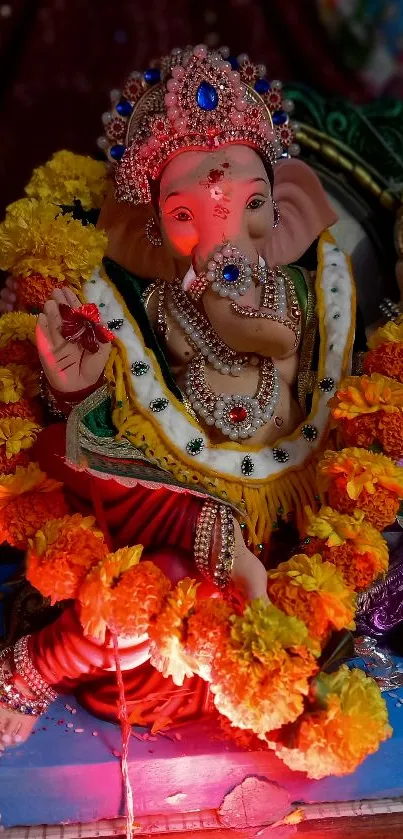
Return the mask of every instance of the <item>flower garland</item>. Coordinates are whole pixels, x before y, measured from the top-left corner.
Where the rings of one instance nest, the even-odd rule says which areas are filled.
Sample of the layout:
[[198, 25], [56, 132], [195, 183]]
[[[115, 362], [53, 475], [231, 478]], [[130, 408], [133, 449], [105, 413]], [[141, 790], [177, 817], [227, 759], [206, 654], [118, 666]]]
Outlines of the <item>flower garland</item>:
[[355, 509], [352, 516], [341, 514], [329, 507], [322, 506], [318, 513], [314, 514], [311, 510], [307, 510], [308, 524], [306, 530], [307, 536], [303, 543], [304, 551], [309, 555], [319, 553], [325, 561], [333, 563], [341, 573], [347, 586], [358, 592], [364, 590], [374, 582], [380, 575], [385, 574], [388, 568], [389, 557], [387, 543], [378, 530], [365, 520], [363, 511]]
[[354, 771], [366, 756], [377, 751], [380, 743], [392, 736], [392, 730], [388, 722], [386, 707], [376, 683], [360, 670], [350, 670], [344, 664], [337, 672], [330, 675], [322, 674], [317, 677], [311, 697], [311, 708], [301, 716], [295, 726], [280, 734], [274, 745], [277, 756], [291, 769], [306, 772], [309, 778], [319, 779], [326, 775], [340, 776]]
[[0, 543], [5, 541], [12, 546], [24, 550], [28, 548], [30, 539], [55, 516], [62, 518], [69, 512], [64, 496], [61, 483], [50, 479], [41, 471], [36, 463], [29, 463], [27, 467], [17, 466], [14, 474], [0, 476]]
[[86, 211], [100, 208], [106, 196], [108, 186], [107, 177], [107, 164], [101, 161], [97, 161], [87, 156], [77, 155], [63, 149], [55, 154], [46, 164], [35, 169], [25, 190], [28, 197], [62, 206], [71, 206], [78, 200]]
[[32, 198], [25, 198], [14, 203], [8, 207], [5, 220], [0, 226], [0, 269], [8, 272], [18, 282], [17, 291], [17, 300], [19, 308], [36, 311], [41, 310], [55, 288], [67, 284], [77, 291], [81, 290], [82, 281], [89, 279], [95, 269], [99, 267], [104, 254], [107, 240], [104, 232], [89, 225], [84, 226], [69, 213], [64, 214], [55, 204], [42, 202]]

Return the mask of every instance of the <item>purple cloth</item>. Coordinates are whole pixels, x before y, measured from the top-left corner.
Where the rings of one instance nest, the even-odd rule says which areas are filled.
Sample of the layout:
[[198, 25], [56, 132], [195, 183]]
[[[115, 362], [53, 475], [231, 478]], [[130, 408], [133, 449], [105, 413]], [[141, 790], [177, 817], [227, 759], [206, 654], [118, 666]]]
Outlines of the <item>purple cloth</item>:
[[[390, 559], [390, 570], [384, 579], [374, 584], [368, 591], [361, 594], [358, 601], [358, 610], [356, 620], [358, 633], [378, 638], [382, 638], [397, 627], [397, 625], [403, 622], [403, 547], [401, 529], [397, 526], [396, 530], [392, 530], [384, 534], [391, 548]], [[394, 544], [396, 538], [398, 544]]]

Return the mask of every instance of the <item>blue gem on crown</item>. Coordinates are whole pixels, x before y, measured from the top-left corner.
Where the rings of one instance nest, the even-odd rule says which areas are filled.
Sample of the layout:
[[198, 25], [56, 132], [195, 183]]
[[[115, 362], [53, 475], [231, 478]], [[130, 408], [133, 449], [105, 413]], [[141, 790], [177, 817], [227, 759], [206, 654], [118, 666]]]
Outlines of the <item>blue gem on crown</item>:
[[125, 145], [121, 144], [115, 144], [110, 148], [110, 152], [109, 152], [112, 159], [116, 161], [120, 161], [125, 151]]
[[160, 69], [156, 68], [148, 68], [144, 73], [144, 79], [149, 85], [153, 85], [158, 83], [161, 79], [161, 73]]
[[218, 105], [218, 94], [216, 88], [207, 81], [203, 81], [199, 86], [196, 93], [196, 101], [198, 106], [203, 110], [208, 111], [215, 110]]
[[116, 110], [119, 115], [123, 117], [128, 117], [132, 113], [133, 107], [130, 102], [126, 98], [122, 98], [116, 106]]
[[262, 79], [258, 79], [255, 83], [254, 88], [256, 92], [262, 95], [263, 94], [268, 93], [271, 88], [271, 86], [269, 82], [265, 79], [260, 78]]
[[226, 283], [235, 283], [239, 279], [240, 273], [238, 267], [234, 264], [228, 264], [224, 266], [222, 272], [222, 276]]

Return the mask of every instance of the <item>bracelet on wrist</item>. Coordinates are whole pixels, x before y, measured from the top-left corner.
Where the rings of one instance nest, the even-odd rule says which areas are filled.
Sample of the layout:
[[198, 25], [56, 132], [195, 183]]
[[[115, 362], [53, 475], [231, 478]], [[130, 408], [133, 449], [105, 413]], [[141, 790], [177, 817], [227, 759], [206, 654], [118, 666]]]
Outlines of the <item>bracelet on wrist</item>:
[[[233, 516], [229, 507], [214, 501], [209, 500], [204, 503], [197, 520], [194, 547], [194, 554], [196, 565], [201, 574], [211, 580], [221, 589], [225, 589], [230, 581], [234, 558], [234, 549], [235, 545]], [[218, 556], [214, 556], [214, 538], [217, 525], [219, 525], [220, 546]]]

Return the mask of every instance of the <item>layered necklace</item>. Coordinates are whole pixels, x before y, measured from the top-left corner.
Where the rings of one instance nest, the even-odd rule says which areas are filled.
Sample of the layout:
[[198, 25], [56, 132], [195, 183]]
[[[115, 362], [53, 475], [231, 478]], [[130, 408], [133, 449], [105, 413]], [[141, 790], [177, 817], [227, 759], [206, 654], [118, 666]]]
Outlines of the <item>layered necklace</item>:
[[168, 309], [173, 318], [184, 331], [190, 343], [197, 352], [188, 367], [185, 387], [186, 395], [193, 410], [207, 425], [217, 427], [223, 435], [233, 440], [246, 439], [254, 435], [257, 429], [273, 418], [280, 391], [279, 376], [271, 359], [264, 359], [260, 365], [258, 387], [254, 396], [235, 394], [214, 393], [206, 380], [206, 360], [215, 369], [225, 375], [240, 376], [246, 365], [259, 366], [259, 360], [256, 356], [240, 355], [224, 343], [201, 312], [194, 307], [179, 282], [171, 285], [169, 291]]

